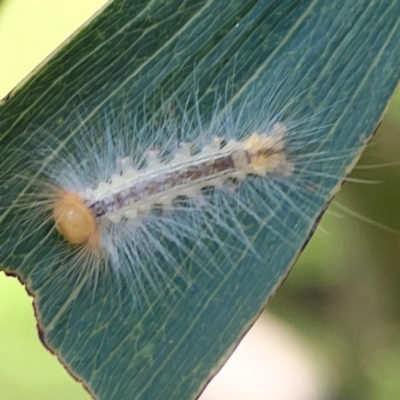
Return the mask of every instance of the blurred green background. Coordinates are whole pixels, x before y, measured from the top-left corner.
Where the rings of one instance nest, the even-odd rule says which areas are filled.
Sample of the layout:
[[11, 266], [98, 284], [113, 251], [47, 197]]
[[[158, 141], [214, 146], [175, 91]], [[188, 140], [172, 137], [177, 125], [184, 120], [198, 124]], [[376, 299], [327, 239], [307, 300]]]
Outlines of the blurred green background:
[[[375, 138], [351, 176], [381, 182], [377, 184], [347, 183], [329, 209], [316, 233], [289, 277], [272, 302], [268, 310], [284, 320], [321, 353], [335, 373], [335, 392], [329, 399], [398, 400], [400, 395], [400, 235], [376, 226], [374, 222], [400, 230], [400, 165], [382, 168], [371, 168], [375, 165], [400, 161], [400, 93], [394, 98]], [[30, 298], [17, 280], [0, 274], [0, 399], [14, 400], [39, 399], [88, 399], [89, 395], [65, 371], [53, 355], [45, 350], [38, 339]], [[0, 8], [0, 99], [4, 96], [59, 44], [105, 2], [104, 0], [4, 0]], [[354, 213], [369, 218], [371, 222], [353, 215]]]

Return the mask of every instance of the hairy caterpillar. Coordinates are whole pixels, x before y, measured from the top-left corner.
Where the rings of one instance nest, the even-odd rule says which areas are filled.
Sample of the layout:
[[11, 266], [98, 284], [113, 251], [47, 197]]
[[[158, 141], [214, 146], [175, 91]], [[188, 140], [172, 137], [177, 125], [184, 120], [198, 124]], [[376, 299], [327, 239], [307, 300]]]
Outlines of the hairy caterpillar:
[[[189, 272], [181, 268], [182, 260], [190, 256], [196, 269], [212, 275], [221, 273], [221, 261], [229, 266], [246, 250], [262, 263], [262, 259], [242, 221], [250, 219], [251, 230], [268, 224], [268, 216], [280, 202], [287, 202], [294, 212], [311, 221], [313, 215], [307, 215], [308, 208], [300, 209], [285, 191], [292, 191], [309, 206], [313, 203], [308, 197], [317, 193], [322, 199], [325, 194], [320, 188], [321, 179], [340, 180], [341, 175], [331, 169], [332, 161], [348, 157], [350, 152], [357, 154], [361, 146], [339, 151], [329, 150], [330, 142], [329, 133], [329, 122], [319, 123], [329, 109], [306, 111], [300, 105], [285, 116], [285, 111], [299, 101], [304, 92], [290, 91], [282, 104], [274, 104], [277, 88], [254, 115], [254, 104], [250, 98], [238, 107], [222, 106], [222, 99], [217, 99], [209, 121], [204, 123], [201, 117], [196, 95], [192, 96], [195, 104], [192, 110], [173, 101], [167, 102], [155, 120], [137, 124], [134, 113], [117, 117], [114, 109], [93, 124], [81, 122], [78, 129], [63, 143], [44, 130], [37, 130], [39, 138], [31, 139], [32, 153], [21, 155], [27, 166], [21, 173], [7, 178], [7, 185], [21, 188], [21, 192], [6, 202], [6, 214], [14, 208], [19, 216], [27, 215], [17, 223], [10, 219], [9, 228], [11, 232], [20, 229], [22, 241], [28, 241], [30, 236], [43, 229], [55, 248], [61, 249], [58, 261], [62, 264], [54, 273], [76, 282], [76, 289], [88, 285], [95, 289], [99, 279], [109, 278], [128, 288], [136, 305], [151, 304], [149, 289], [157, 295], [170, 291], [187, 292], [191, 280]], [[276, 238], [292, 245], [297, 239], [296, 232], [283, 222], [283, 230], [271, 229]], [[223, 237], [233, 237], [237, 244], [233, 246], [224, 244]], [[40, 269], [52, 273], [52, 264], [45, 261], [47, 267]], [[223, 258], [215, 259], [216, 248]]]

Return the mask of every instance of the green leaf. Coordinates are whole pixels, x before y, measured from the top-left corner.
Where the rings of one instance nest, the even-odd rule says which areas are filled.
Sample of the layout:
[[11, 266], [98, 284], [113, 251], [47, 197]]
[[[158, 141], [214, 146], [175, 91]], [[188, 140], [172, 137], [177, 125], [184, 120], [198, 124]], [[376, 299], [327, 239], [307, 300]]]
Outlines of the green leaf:
[[[1, 193], [0, 240], [0, 263], [6, 272], [19, 276], [32, 293], [43, 342], [98, 399], [194, 399], [221, 366], [283, 280], [309, 238], [315, 223], [353, 165], [363, 144], [371, 136], [397, 84], [400, 73], [400, 5], [398, 0], [271, 1], [267, 0], [186, 0], [114, 0], [5, 99], [0, 108]], [[32, 144], [44, 141], [50, 133], [67, 146], [80, 128], [108, 110], [134, 110], [139, 120], [153, 117], [165, 101], [172, 98], [184, 104], [195, 91], [198, 95], [201, 116], [207, 120], [218, 98], [239, 106], [245, 102], [257, 117], [261, 99], [273, 99], [274, 104], [286, 105], [285, 113], [319, 117], [305, 120], [308, 128], [329, 123], [314, 134], [320, 139], [321, 151], [327, 151], [328, 169], [315, 181], [317, 189], [302, 193], [284, 186], [279, 193], [272, 193], [269, 212], [259, 216], [266, 221], [260, 226], [243, 219], [241, 227], [262, 259], [257, 259], [247, 246], [230, 235], [219, 248], [213, 248], [222, 273], [209, 274], [193, 267], [193, 259], [187, 258], [180, 268], [190, 276], [190, 288], [182, 284], [183, 292], [166, 294], [157, 298], [150, 295], [151, 308], [137, 310], [126, 291], [118, 292], [120, 286], [100, 279], [95, 294], [84, 287], [77, 291], [74, 282], [63, 280], [57, 272], [62, 266], [60, 247], [55, 247], [56, 238], [46, 236], [46, 229], [31, 224], [24, 229], [36, 232], [22, 241], [25, 214], [13, 209], [13, 201], [24, 187], [10, 185], [9, 177], [25, 173]], [[224, 254], [233, 247], [241, 251], [230, 264]]]

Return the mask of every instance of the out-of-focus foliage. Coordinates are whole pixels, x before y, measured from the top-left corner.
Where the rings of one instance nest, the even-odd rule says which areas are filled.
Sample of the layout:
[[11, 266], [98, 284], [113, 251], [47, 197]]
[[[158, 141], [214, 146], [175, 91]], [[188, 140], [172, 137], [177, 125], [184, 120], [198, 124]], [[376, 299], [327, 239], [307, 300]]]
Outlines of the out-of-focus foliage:
[[[381, 182], [377, 184], [360, 184], [347, 182], [322, 220], [321, 226], [325, 231], [319, 230], [296, 265], [289, 278], [268, 308], [291, 323], [319, 348], [336, 370], [339, 387], [335, 399], [396, 400], [400, 398], [400, 234], [389, 233], [347, 213], [342, 206], [384, 225], [400, 230], [400, 164], [391, 167], [366, 169], [356, 168], [351, 176]], [[374, 139], [357, 166], [367, 166], [400, 161], [400, 93], [397, 93]]]

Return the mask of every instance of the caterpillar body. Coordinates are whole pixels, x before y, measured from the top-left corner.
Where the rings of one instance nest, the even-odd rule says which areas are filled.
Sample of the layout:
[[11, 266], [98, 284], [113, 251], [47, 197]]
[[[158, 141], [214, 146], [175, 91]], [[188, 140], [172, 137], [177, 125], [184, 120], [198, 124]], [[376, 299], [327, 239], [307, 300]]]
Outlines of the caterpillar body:
[[284, 125], [277, 123], [273, 127], [273, 132], [259, 134], [255, 133], [245, 140], [240, 142], [232, 140], [222, 147], [222, 138], [213, 138], [212, 142], [198, 154], [191, 156], [189, 143], [181, 143], [179, 151], [170, 162], [164, 164], [157, 161], [157, 151], [149, 150], [147, 157], [147, 167], [143, 171], [132, 168], [130, 158], [117, 160], [120, 167], [120, 174], [112, 176], [109, 182], [102, 182], [94, 189], [89, 188], [81, 193], [61, 192], [59, 199], [55, 201], [53, 213], [56, 227], [69, 243], [86, 243], [93, 247], [102, 246], [101, 232], [105, 230], [108, 224], [119, 224], [123, 219], [136, 220], [146, 217], [154, 206], [160, 205], [164, 208], [170, 206], [173, 200], [179, 196], [195, 197], [201, 195], [201, 190], [207, 187], [221, 187], [229, 180], [243, 180], [249, 175], [265, 176], [269, 172], [280, 169], [283, 174], [290, 175], [292, 167], [286, 160], [283, 148]]

